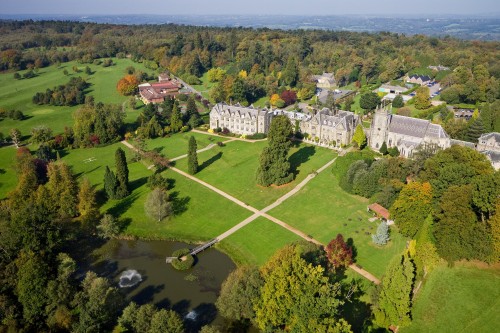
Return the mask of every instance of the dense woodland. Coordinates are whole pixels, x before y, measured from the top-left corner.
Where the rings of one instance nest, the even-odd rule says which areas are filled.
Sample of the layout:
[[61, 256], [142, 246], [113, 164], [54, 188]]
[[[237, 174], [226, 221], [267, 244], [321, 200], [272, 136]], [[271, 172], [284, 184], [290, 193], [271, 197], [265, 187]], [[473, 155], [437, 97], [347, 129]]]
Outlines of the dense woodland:
[[[287, 105], [313, 97], [315, 87], [310, 75], [333, 72], [340, 85], [371, 90], [371, 85], [396, 79], [407, 73], [425, 73], [427, 65], [441, 64], [456, 70], [435, 74], [444, 88], [441, 98], [449, 103], [469, 103], [479, 111], [470, 122], [456, 121], [445, 107], [425, 108], [418, 116], [441, 121], [451, 137], [474, 141], [482, 133], [500, 130], [500, 43], [380, 33], [376, 34], [322, 31], [288, 31], [238, 28], [230, 29], [165, 25], [122, 26], [72, 22], [32, 21], [0, 22], [0, 70], [10, 72], [29, 68], [27, 79], [41, 67], [76, 60], [83, 64], [98, 63], [109, 67], [111, 57], [129, 57], [154, 72], [168, 70], [194, 85], [205, 72], [214, 86], [210, 92], [211, 102], [232, 101], [249, 104], [267, 95], [272, 105]], [[361, 293], [355, 284], [345, 283], [343, 272], [353, 260], [352, 249], [339, 234], [325, 249], [302, 243], [286, 246], [260, 268], [242, 266], [231, 274], [223, 285], [217, 308], [223, 316], [236, 323], [233, 331], [253, 325], [265, 331], [332, 332], [365, 331], [371, 327], [407, 326], [411, 321], [411, 299], [414, 286], [443, 259], [451, 263], [463, 259], [498, 263], [500, 250], [499, 213], [500, 176], [484, 156], [471, 149], [457, 146], [436, 153], [432, 147], [423, 147], [411, 161], [398, 157], [399, 151], [382, 146], [380, 154], [364, 150], [338, 159], [333, 170], [345, 192], [363, 196], [390, 209], [399, 231], [410, 240], [408, 250], [394, 259], [371, 300], [372, 307], [363, 324], [345, 309], [348, 305], [359, 311]], [[0, 205], [0, 331], [107, 332], [183, 332], [182, 320], [175, 312], [148, 305], [124, 304], [122, 295], [109, 281], [89, 272], [82, 281], [75, 278], [77, 263], [66, 252], [79, 239], [116, 236], [120, 229], [112, 215], [100, 215], [99, 205], [107, 199], [125, 198], [129, 193], [127, 165], [123, 151], [116, 151], [116, 174], [106, 168], [104, 193], [96, 193], [88, 181], [78, 182], [68, 166], [57, 159], [57, 151], [69, 147], [91, 147], [115, 142], [135, 132], [140, 156], [152, 160], [156, 166], [166, 167], [169, 161], [141, 151], [142, 140], [195, 128], [202, 123], [193, 96], [186, 100], [186, 112], [181, 113], [178, 100], [168, 99], [159, 106], [145, 106], [135, 125], [125, 125], [122, 106], [101, 103], [85, 95], [86, 82], [72, 78], [70, 83], [38, 92], [31, 101], [36, 104], [69, 105], [82, 104], [63, 133], [54, 133], [43, 125], [33, 129], [30, 141], [40, 145], [35, 155], [23, 146], [17, 150], [15, 165], [19, 180], [17, 186]], [[287, 158], [292, 130], [289, 122], [276, 122], [269, 134], [269, 145], [261, 156], [257, 182], [265, 186], [286, 183], [293, 178]], [[123, 95], [131, 95], [130, 85], [152, 77], [131, 70], [117, 87]], [[388, 226], [381, 224], [373, 242], [382, 247], [389, 239]], [[164, 196], [165, 180], [158, 173], [150, 178], [151, 187]], [[361, 107], [369, 112], [380, 101], [367, 94]], [[365, 148], [366, 139], [360, 126], [354, 138], [356, 148]], [[22, 110], [1, 112], [0, 117], [23, 118]], [[21, 133], [11, 130], [10, 138], [16, 146], [21, 142]], [[192, 153], [189, 172], [196, 173], [197, 161]], [[191, 142], [189, 152], [196, 151], [196, 142]], [[216, 328], [206, 327], [204, 332], [217, 332]]]

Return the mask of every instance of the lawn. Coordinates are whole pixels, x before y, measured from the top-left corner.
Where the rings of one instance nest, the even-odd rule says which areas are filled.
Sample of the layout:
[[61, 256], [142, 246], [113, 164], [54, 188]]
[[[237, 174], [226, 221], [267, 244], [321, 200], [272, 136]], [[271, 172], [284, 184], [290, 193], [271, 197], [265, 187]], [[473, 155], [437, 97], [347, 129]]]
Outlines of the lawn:
[[[48, 89], [68, 82], [71, 77], [81, 76], [91, 84], [87, 94], [94, 96], [97, 102], [112, 103], [123, 103], [127, 98], [118, 94], [116, 87], [118, 80], [125, 75], [125, 69], [129, 66], [134, 66], [136, 69], [146, 71], [142, 64], [135, 63], [128, 59], [112, 59], [116, 64], [107, 68], [90, 64], [81, 64], [74, 62], [63, 63], [60, 67], [52, 66], [39, 69], [35, 78], [17, 80], [13, 78], [13, 73], [0, 73], [0, 108], [21, 110], [28, 118], [21, 121], [6, 119], [0, 122], [0, 131], [6, 136], [11, 128], [18, 128], [25, 135], [29, 134], [33, 127], [44, 124], [51, 128], [56, 133], [62, 132], [65, 126], [72, 126], [73, 121], [72, 116], [73, 112], [78, 109], [78, 106], [70, 107], [65, 106], [37, 105], [32, 103], [32, 96], [38, 92], [44, 92]], [[87, 65], [93, 71], [93, 75], [86, 75], [83, 71]], [[71, 69], [76, 65], [81, 71], [77, 74]], [[69, 71], [68, 77], [63, 74], [64, 68]], [[26, 71], [19, 71], [21, 75]]]
[[144, 212], [144, 204], [150, 190], [146, 185], [144, 175], [146, 168], [139, 163], [134, 163], [130, 169], [131, 181], [139, 185], [128, 198], [118, 201], [110, 201], [102, 208], [115, 214], [119, 213], [122, 219], [130, 223], [124, 231], [124, 234], [149, 239], [171, 239], [187, 241], [205, 241], [215, 237], [229, 229], [251, 215], [249, 211], [237, 205], [208, 189], [170, 170], [165, 171], [164, 175], [173, 185], [169, 192], [173, 205], [174, 215], [161, 222], [154, 221], [146, 216]]
[[347, 239], [352, 238], [356, 251], [356, 262], [365, 269], [379, 278], [384, 274], [386, 266], [395, 255], [401, 253], [405, 246], [405, 239], [391, 226], [391, 242], [383, 247], [376, 246], [372, 243], [370, 235], [376, 231], [377, 223], [367, 221], [371, 217], [366, 210], [368, 200], [360, 197], [351, 195], [345, 192], [339, 187], [336, 179], [329, 168], [309, 182], [302, 190], [279, 206], [268, 213], [273, 216], [304, 232], [325, 244], [335, 237], [339, 232]]
[[[296, 168], [296, 179], [290, 183], [279, 187], [262, 187], [256, 184], [255, 176], [261, 151], [267, 145], [267, 141], [263, 141], [254, 143], [238, 141], [234, 141], [221, 148], [217, 146], [210, 150], [198, 154], [198, 159], [201, 170], [195, 176], [209, 183], [256, 208], [264, 208], [292, 189], [309, 174], [325, 164], [335, 156], [332, 150], [304, 144], [298, 144], [290, 150], [290, 157], [291, 165]], [[187, 170], [187, 161], [184, 159], [177, 162], [176, 166], [183, 170]]]
[[[114, 170], [115, 162], [115, 152], [118, 148], [122, 148], [125, 152], [128, 160], [132, 157], [132, 152], [119, 142], [115, 144], [98, 148], [91, 148], [71, 149], [63, 151], [60, 155], [62, 160], [63, 161], [72, 166], [72, 172], [76, 175], [78, 180], [81, 180], [83, 177], [88, 178], [91, 183], [99, 190], [103, 188], [103, 182], [106, 165], [112, 170]], [[139, 163], [135, 163], [133, 164], [129, 164], [129, 168], [135, 164], [143, 165]], [[144, 168], [148, 172], [144, 172], [144, 175], [151, 173]]]
[[[132, 192], [127, 198], [120, 200], [111, 200], [105, 203], [101, 209], [103, 212], [107, 211], [125, 221], [127, 226], [123, 234], [149, 239], [173, 239], [191, 241], [207, 240], [216, 236], [248, 217], [252, 213], [198, 184], [185, 178], [170, 170], [164, 171], [164, 176], [170, 180], [171, 188], [169, 192], [172, 198], [175, 213], [173, 217], [159, 223], [148, 218], [144, 212], [144, 204], [150, 190], [147, 186], [147, 179], [153, 172], [147, 169], [147, 162], [130, 162], [132, 152], [122, 144], [119, 143], [101, 148], [79, 149], [69, 150], [62, 160], [71, 165], [79, 180], [86, 176], [100, 191], [103, 187], [103, 182], [105, 166], [108, 165], [114, 171], [114, 153], [119, 146], [124, 150], [129, 160], [129, 181]], [[93, 157], [94, 161], [85, 163], [89, 158]]]
[[239, 264], [246, 264], [261, 265], [265, 263], [277, 250], [290, 243], [301, 239], [300, 237], [278, 225], [262, 217], [259, 217], [218, 244], [217, 247], [223, 251], [231, 255], [233, 261]]
[[187, 154], [188, 147], [188, 143], [191, 136], [194, 136], [197, 142], [198, 149], [204, 148], [210, 144], [219, 141], [225, 141], [225, 138], [218, 138], [214, 136], [192, 132], [188, 132], [184, 133], [180, 133], [174, 134], [167, 138], [158, 138], [150, 140], [147, 140], [147, 149], [151, 150], [155, 149], [169, 158], [174, 158], [182, 155]]
[[16, 150], [14, 146], [9, 146], [0, 148], [0, 199], [6, 198], [7, 194], [16, 187], [17, 183], [17, 176], [13, 166]]
[[401, 333], [426, 332], [496, 332], [500, 326], [500, 316], [498, 316], [498, 310], [500, 306], [500, 269], [496, 268], [483, 269], [474, 267], [468, 267], [458, 263], [455, 267], [439, 267], [429, 275], [427, 280], [417, 295], [412, 311], [413, 321], [409, 327], [401, 329]]

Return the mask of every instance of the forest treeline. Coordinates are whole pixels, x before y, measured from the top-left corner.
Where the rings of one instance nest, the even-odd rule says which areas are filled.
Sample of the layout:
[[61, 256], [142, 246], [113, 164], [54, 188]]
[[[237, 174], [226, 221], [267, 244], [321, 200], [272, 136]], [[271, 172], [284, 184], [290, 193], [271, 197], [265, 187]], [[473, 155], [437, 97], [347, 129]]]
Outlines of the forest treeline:
[[[386, 32], [372, 34], [340, 31], [304, 30], [283, 31], [266, 29], [198, 27], [169, 24], [163, 25], [107, 25], [91, 23], [59, 21], [2, 21], [0, 25], [0, 70], [14, 70], [39, 67], [75, 60], [85, 64], [101, 58], [116, 57], [130, 57], [135, 61], [143, 62], [150, 69], [167, 69], [184, 78], [194, 80], [212, 68], [224, 68], [232, 78], [225, 82], [227, 96], [218, 97], [228, 99], [234, 93], [232, 86], [244, 81], [246, 91], [243, 96], [237, 96], [240, 102], [251, 101], [263, 94], [270, 96], [279, 91], [280, 86], [296, 87], [299, 91], [310, 79], [310, 75], [333, 71], [340, 86], [355, 82], [362, 86], [368, 83], [385, 82], [436, 64], [462, 69], [443, 80], [446, 87], [453, 87], [446, 96], [451, 100], [473, 102], [491, 102], [498, 97], [498, 79], [500, 75], [499, 42], [463, 41], [447, 37], [439, 38], [419, 35], [409, 36]], [[477, 85], [478, 80], [484, 84]]]

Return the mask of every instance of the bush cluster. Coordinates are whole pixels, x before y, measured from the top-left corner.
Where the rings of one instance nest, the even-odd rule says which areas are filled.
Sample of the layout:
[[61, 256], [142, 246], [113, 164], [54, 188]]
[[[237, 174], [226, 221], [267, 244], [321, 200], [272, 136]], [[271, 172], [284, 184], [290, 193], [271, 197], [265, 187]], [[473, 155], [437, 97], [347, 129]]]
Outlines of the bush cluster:
[[[180, 249], [173, 252], [172, 256], [177, 258], [172, 261], [172, 265], [175, 269], [180, 270], [186, 270], [192, 267], [194, 263], [194, 257], [190, 254], [190, 250], [186, 248], [182, 248], [184, 249]], [[184, 257], [184, 260], [181, 260], [182, 257]]]

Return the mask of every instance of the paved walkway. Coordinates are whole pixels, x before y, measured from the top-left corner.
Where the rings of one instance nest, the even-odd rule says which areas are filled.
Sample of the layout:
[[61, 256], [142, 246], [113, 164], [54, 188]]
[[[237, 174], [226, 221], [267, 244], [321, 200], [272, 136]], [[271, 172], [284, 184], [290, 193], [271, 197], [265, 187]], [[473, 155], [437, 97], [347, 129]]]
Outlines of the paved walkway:
[[[216, 237], [219, 241], [231, 235], [261, 216], [271, 221], [292, 232], [302, 238], [318, 245], [324, 246], [326, 245], [318, 241], [301, 231], [270, 215], [266, 213], [276, 207], [284, 201], [294, 195], [318, 174], [326, 169], [334, 163], [336, 159], [335, 158], [328, 162], [315, 172], [307, 176], [303, 181], [298, 184], [290, 191], [278, 199], [272, 204], [260, 210], [257, 209], [247, 204], [225, 192], [181, 170], [174, 167], [169, 167], [172, 171], [176, 172], [187, 178], [204, 186], [242, 207], [255, 213], [220, 235]], [[353, 264], [349, 267], [375, 284], [381, 283], [378, 279], [370, 273], [360, 268]], [[121, 142], [132, 150], [137, 150], [135, 147], [125, 140]], [[203, 151], [213, 148], [216, 145], [210, 145], [203, 149]], [[185, 155], [183, 155], [171, 160], [173, 161], [185, 157]]]

